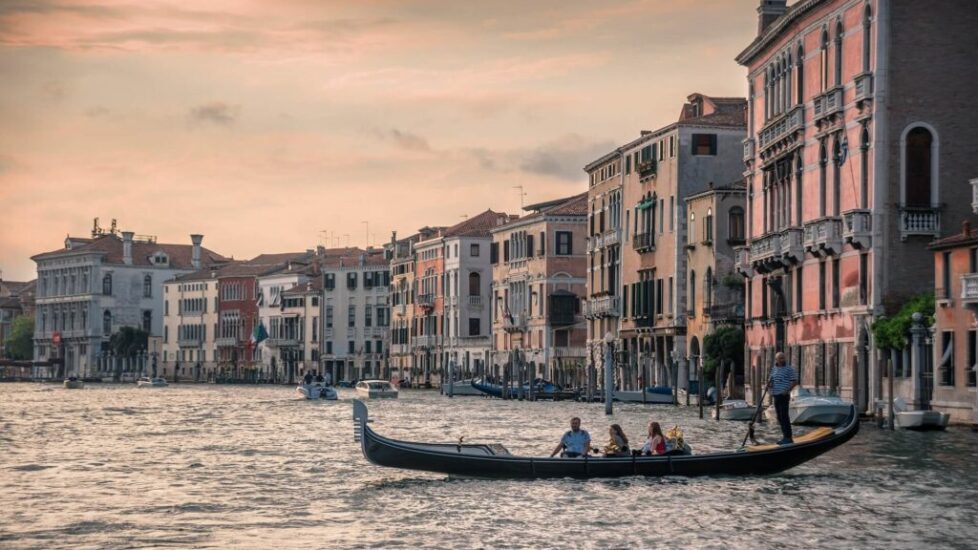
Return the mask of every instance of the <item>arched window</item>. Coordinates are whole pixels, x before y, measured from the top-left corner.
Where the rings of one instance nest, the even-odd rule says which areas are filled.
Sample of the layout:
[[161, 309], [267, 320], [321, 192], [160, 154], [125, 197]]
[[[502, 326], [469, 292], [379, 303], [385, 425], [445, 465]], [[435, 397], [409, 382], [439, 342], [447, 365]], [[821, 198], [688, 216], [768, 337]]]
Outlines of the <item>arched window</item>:
[[691, 270], [690, 274], [689, 289], [689, 316], [691, 317], [695, 315], [696, 299], [695, 300], [696, 292], [696, 274], [695, 270]]
[[765, 121], [770, 118], [771, 108], [770, 83], [770, 70], [765, 70], [764, 75], [764, 117]]
[[844, 160], [844, 155], [842, 138], [842, 134], [838, 133], [833, 140], [833, 215], [838, 216], [840, 213], [841, 191], [841, 165]]
[[800, 149], [795, 156], [795, 185], [796, 217], [797, 223], [800, 224], [803, 222], [803, 195], [802, 188], [804, 169], [803, 159]]
[[[755, 97], [753, 81], [749, 81], [748, 88], [748, 136], [754, 136], [754, 117], [756, 113], [755, 110]], [[627, 230], [627, 223], [626, 225], [626, 232]]]
[[735, 241], [741, 241], [745, 240], [744, 208], [738, 206], [734, 206], [729, 210], [728, 217], [728, 239]]
[[469, 296], [479, 296], [481, 293], [481, 278], [479, 273], [475, 272], [471, 272], [469, 275]]
[[842, 52], [844, 29], [841, 19], [836, 22], [835, 53], [835, 86], [842, 86], [842, 63], [843, 57]]
[[712, 268], [708, 266], [704, 282], [704, 289], [703, 293], [704, 309], [707, 309], [711, 307], [713, 299], [713, 275]]
[[105, 310], [103, 314], [103, 335], [107, 336], [111, 335], [112, 323], [112, 318], [111, 314], [109, 310]]
[[862, 127], [860, 145], [860, 202], [861, 208], [868, 208], [869, 171], [869, 156], [868, 152], [870, 145], [870, 138], [868, 129], [868, 125], [864, 124]]
[[143, 285], [143, 296], [148, 298], [152, 296], [152, 275], [148, 274], [144, 276]]
[[905, 133], [904, 142], [904, 205], [912, 207], [930, 207], [935, 204], [933, 195], [936, 171], [936, 141], [932, 132], [924, 126], [915, 126]]
[[804, 49], [802, 43], [799, 41], [796, 61], [797, 73], [796, 77], [797, 99], [797, 104], [805, 104], [804, 79]]
[[689, 231], [688, 242], [691, 243], [695, 242], [695, 213], [691, 212], [690, 215]]
[[828, 51], [829, 37], [827, 28], [823, 28], [821, 41], [820, 60], [820, 89], [823, 93], [827, 88], [829, 76]]
[[864, 72], [870, 71], [871, 49], [871, 26], [872, 10], [871, 6], [868, 2], [865, 7], [863, 22], [863, 56], [862, 63]]
[[152, 310], [144, 310], [142, 316], [142, 328], [145, 332], [150, 333], [152, 332]]
[[707, 210], [707, 214], [704, 220], [704, 230], [703, 241], [713, 241], [713, 221], [712, 208]]
[[106, 273], [103, 278], [103, 295], [112, 295], [112, 273]]
[[828, 160], [825, 139], [822, 139], [820, 143], [819, 156], [820, 185], [819, 194], [820, 199], [819, 208], [820, 216], [826, 216], [827, 207], [826, 203], [827, 199], [826, 194], [827, 194], [826, 185], [827, 187], [826, 176], [827, 164]]

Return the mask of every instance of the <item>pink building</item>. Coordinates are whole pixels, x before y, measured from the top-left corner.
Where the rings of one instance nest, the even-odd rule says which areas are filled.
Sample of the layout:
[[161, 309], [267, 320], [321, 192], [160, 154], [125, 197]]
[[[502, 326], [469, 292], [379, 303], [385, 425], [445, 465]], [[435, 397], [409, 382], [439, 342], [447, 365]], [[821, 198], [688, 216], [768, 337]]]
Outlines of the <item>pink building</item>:
[[759, 7], [758, 36], [736, 59], [748, 69], [749, 109], [748, 138], [743, 142], [747, 181], [748, 245], [738, 251], [738, 267], [747, 278], [746, 294], [748, 383], [758, 392], [777, 350], [784, 350], [801, 373], [802, 385], [835, 388], [863, 409], [880, 396], [879, 357], [869, 329], [877, 316], [895, 312], [909, 297], [934, 285], [933, 261], [926, 245], [946, 229], [954, 231], [970, 209], [968, 173], [973, 171], [973, 152], [978, 149], [978, 126], [970, 100], [978, 72], [972, 53], [977, 46], [978, 11], [971, 1], [803, 0], [788, 7], [785, 0], [762, 0]]

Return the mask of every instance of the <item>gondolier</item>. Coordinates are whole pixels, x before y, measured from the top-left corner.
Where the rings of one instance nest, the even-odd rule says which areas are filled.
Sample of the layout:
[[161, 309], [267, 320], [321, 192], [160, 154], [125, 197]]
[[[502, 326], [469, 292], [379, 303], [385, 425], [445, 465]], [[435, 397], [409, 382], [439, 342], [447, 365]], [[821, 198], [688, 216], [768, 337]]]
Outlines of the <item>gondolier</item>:
[[790, 392], [799, 382], [797, 372], [786, 362], [786, 358], [783, 352], [778, 352], [775, 356], [775, 365], [772, 371], [768, 386], [774, 398], [774, 403], [778, 421], [783, 435], [782, 440], [778, 442], [779, 446], [793, 443], [791, 423], [789, 415]]

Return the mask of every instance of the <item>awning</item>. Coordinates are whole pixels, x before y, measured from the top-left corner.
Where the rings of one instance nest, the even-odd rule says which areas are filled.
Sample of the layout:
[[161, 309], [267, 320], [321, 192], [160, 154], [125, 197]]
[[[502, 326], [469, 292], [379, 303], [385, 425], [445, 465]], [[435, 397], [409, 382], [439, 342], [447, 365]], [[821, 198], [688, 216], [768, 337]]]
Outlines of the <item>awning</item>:
[[639, 202], [636, 207], [637, 210], [644, 210], [649, 208], [652, 207], [655, 201], [651, 199], [647, 199], [647, 200]]

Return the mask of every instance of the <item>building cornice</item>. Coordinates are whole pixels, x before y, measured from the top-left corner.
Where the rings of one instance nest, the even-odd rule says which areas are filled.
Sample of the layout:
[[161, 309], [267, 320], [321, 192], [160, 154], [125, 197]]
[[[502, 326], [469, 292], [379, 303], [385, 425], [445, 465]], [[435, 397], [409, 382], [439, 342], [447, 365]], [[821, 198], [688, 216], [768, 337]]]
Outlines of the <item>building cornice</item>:
[[746, 48], [734, 58], [739, 65], [746, 66], [758, 55], [774, 42], [786, 28], [795, 22], [812, 9], [828, 0], [804, 0], [789, 8], [788, 12], [774, 22]]

